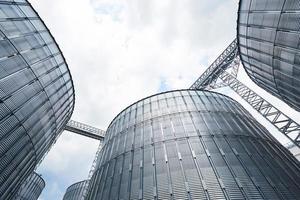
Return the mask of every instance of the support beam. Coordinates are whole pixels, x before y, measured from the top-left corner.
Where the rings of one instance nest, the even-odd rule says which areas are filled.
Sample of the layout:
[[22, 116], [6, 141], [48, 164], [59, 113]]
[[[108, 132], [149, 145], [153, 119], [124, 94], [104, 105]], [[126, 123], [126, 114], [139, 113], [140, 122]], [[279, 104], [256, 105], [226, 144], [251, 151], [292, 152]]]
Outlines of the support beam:
[[94, 173], [95, 172], [98, 159], [100, 152], [102, 148], [102, 141], [100, 141], [100, 143], [96, 152], [96, 154], [93, 161], [92, 165], [89, 172], [86, 184], [87, 184], [83, 193], [82, 199], [80, 200], [84, 200], [86, 197], [88, 193], [88, 190], [89, 184]]
[[222, 70], [226, 70], [228, 67], [238, 55], [237, 40], [235, 39], [222, 53], [208, 68], [193, 84], [190, 88], [191, 89], [201, 89], [209, 85], [216, 80], [222, 71]]
[[105, 131], [91, 126], [86, 124], [82, 123], [72, 120], [70, 120], [67, 124], [65, 128], [65, 130], [70, 131], [74, 133], [75, 133], [88, 137], [99, 140], [103, 140], [105, 135]]
[[292, 143], [300, 148], [300, 125], [289, 117], [283, 113], [277, 108], [256, 93], [238, 80], [231, 74], [224, 70], [223, 73], [219, 77], [223, 82], [233, 90], [242, 98], [248, 103], [252, 106], [252, 108], [259, 112], [263, 116], [283, 134], [290, 139]]
[[[273, 125], [283, 134], [290, 139], [293, 144], [299, 148], [300, 148], [300, 125], [263, 98], [239, 81], [237, 79], [237, 73], [240, 62], [237, 47], [237, 43], [235, 39], [224, 51], [208, 68], [197, 80], [189, 89], [215, 89], [221, 87], [228, 86], [232, 89], [239, 95], [264, 117]], [[231, 73], [227, 72], [231, 69]]]

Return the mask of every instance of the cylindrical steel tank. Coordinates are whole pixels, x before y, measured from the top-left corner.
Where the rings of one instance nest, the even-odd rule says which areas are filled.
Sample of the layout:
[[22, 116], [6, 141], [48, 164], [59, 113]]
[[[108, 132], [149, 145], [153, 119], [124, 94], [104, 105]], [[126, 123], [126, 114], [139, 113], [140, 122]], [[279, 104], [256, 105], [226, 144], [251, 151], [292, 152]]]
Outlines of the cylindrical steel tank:
[[300, 111], [300, 27], [299, 23], [300, 17], [300, 0], [240, 0], [239, 6], [237, 35], [239, 51], [241, 56], [241, 60], [247, 73], [254, 82], [267, 91], [283, 100], [296, 110]]
[[19, 189], [18, 193], [17, 194], [14, 199], [15, 200], [37, 200], [42, 192], [45, 186], [45, 182], [41, 176], [35, 172], [33, 172], [25, 181]]
[[28, 2], [24, 1], [0, 1], [0, 189], [1, 199], [8, 200], [15, 194], [21, 184], [33, 171], [37, 164], [49, 149], [50, 146], [63, 129], [65, 125], [70, 118], [73, 111], [74, 103], [74, 92], [72, 80], [67, 65], [59, 48], [46, 26]]
[[88, 180], [83, 180], [85, 181], [82, 181], [75, 183], [68, 187], [64, 195], [63, 200], [82, 200], [84, 193], [84, 192], [87, 188], [88, 184]]
[[238, 103], [229, 97], [214, 92], [190, 90], [180, 90], [162, 93], [148, 97], [137, 102], [126, 108], [112, 121], [107, 130], [103, 146], [98, 158], [95, 172], [91, 179], [87, 199], [91, 200], [100, 199], [213, 199], [295, 199], [300, 196], [300, 168], [299, 163], [287, 150]]

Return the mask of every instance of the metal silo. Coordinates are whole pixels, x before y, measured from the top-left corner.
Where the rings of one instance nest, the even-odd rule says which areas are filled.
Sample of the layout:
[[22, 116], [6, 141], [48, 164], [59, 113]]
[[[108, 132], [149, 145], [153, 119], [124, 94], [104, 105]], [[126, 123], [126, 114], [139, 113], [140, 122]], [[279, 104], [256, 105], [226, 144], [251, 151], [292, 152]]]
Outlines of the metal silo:
[[297, 199], [300, 195], [300, 166], [298, 161], [263, 127], [236, 101], [226, 96], [214, 92], [191, 90], [180, 90], [162, 93], [145, 98], [131, 105], [117, 115], [108, 127], [103, 145], [97, 161], [97, 166], [89, 185], [89, 192], [87, 198], [91, 200], [100, 199], [218, 199]]
[[15, 200], [37, 200], [42, 192], [45, 186], [45, 182], [41, 176], [35, 172], [33, 172], [25, 181], [19, 189], [18, 193], [17, 194], [14, 199]]
[[75, 183], [68, 187], [64, 195], [63, 200], [81, 200], [83, 198], [84, 192], [87, 188], [88, 184], [88, 180], [83, 180], [85, 181], [82, 181]]
[[300, 112], [300, 27], [299, 23], [300, 17], [300, 0], [240, 0], [238, 18], [238, 44], [242, 62], [247, 73], [254, 82], [272, 94], [278, 97]]
[[51, 145], [62, 131], [65, 125], [70, 118], [73, 111], [74, 103], [74, 91], [71, 76], [64, 58], [59, 48], [51, 34], [38, 15], [27, 1], [0, 1], [0, 189], [1, 199], [10, 199], [16, 192], [21, 184], [33, 171], [36, 166], [48, 150]]

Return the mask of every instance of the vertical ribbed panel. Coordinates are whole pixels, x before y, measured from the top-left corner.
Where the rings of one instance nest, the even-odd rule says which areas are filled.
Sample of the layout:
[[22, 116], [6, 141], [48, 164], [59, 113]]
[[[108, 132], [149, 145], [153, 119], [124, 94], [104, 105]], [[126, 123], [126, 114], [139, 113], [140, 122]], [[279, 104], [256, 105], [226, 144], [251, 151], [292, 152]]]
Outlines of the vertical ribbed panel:
[[[131, 185], [130, 198], [133, 199], [139, 199], [140, 185], [140, 173], [141, 173], [140, 169], [141, 151], [140, 149], [136, 149], [136, 151], [134, 153], [132, 172]], [[136, 137], [135, 140], [137, 139]]]
[[108, 128], [100, 158], [97, 164], [98, 170], [104, 173], [95, 173], [92, 178], [87, 199], [91, 200], [100, 199], [216, 199], [258, 199], [296, 199], [300, 194], [300, 169], [299, 162], [285, 149], [245, 110], [235, 101], [223, 95], [207, 91], [182, 90], [163, 93], [143, 99], [128, 107], [115, 118]]
[[129, 197], [129, 179], [130, 175], [129, 172], [131, 160], [131, 156], [130, 152], [127, 152], [125, 155], [122, 170], [121, 184], [120, 186], [119, 197], [122, 197], [124, 199], [128, 199]]
[[45, 182], [44, 181], [40, 175], [34, 172], [25, 180], [25, 181], [21, 186], [19, 189], [17, 194], [14, 198], [14, 200], [37, 200], [45, 186]]
[[168, 174], [168, 167], [166, 162], [163, 148], [162, 143], [157, 143], [159, 144], [155, 145], [155, 156], [154, 156], [156, 171], [156, 183], [157, 195], [158, 199], [169, 199], [170, 195], [170, 190]]
[[82, 181], [75, 183], [68, 187], [64, 195], [63, 200], [81, 200], [83, 197], [84, 191], [87, 187], [88, 183], [88, 180], [83, 180], [85, 181]]
[[154, 195], [154, 188], [153, 190], [154, 182], [154, 173], [155, 167], [153, 162], [152, 164], [153, 152], [153, 147], [148, 145], [144, 149], [144, 154], [143, 173], [143, 198], [146, 199], [152, 199]]

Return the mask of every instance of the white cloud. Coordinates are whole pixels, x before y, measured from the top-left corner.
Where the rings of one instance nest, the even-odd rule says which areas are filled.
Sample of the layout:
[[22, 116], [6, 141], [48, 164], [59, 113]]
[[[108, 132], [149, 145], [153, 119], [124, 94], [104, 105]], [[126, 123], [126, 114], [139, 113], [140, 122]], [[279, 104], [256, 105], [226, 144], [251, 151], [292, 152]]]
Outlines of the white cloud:
[[[76, 106], [74, 114], [74, 118], [105, 128], [114, 115], [130, 103], [142, 97], [156, 92], [159, 87], [161, 77], [165, 78], [166, 82], [171, 88], [186, 87], [205, 69], [199, 66], [208, 64], [200, 61], [207, 60], [212, 61], [217, 55], [235, 36], [235, 29], [237, 5], [237, 1], [192, 1], [117, 1], [92, 1], [92, 5], [88, 0], [75, 1], [65, 0], [55, 1], [40, 1], [33, 3], [53, 33], [64, 53], [73, 75], [76, 92]], [[117, 15], [120, 20], [116, 20], [109, 14], [109, 8], [120, 8]], [[101, 7], [105, 8], [107, 12], [99, 12]]]
[[75, 182], [80, 181], [86, 179], [99, 143], [98, 141], [91, 139], [65, 131], [64, 131], [60, 137], [38, 169], [38, 173], [41, 173], [43, 177], [46, 181], [46, 187], [42, 194], [43, 199], [61, 199], [67, 187]]

